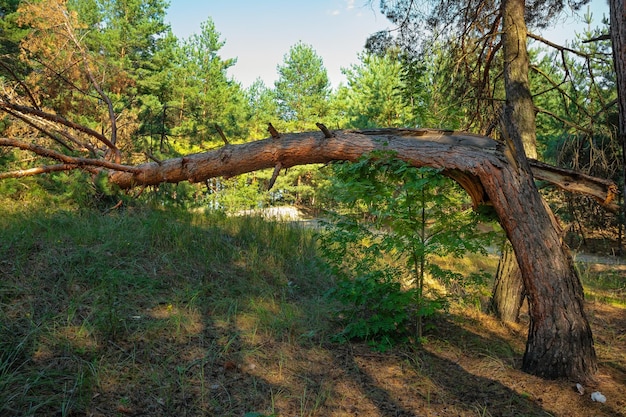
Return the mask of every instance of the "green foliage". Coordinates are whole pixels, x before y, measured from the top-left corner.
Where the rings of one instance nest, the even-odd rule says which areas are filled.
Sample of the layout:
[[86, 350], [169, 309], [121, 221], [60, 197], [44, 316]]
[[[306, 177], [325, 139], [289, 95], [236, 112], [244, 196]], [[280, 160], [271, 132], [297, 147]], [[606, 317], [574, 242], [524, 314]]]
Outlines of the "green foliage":
[[321, 249], [334, 273], [341, 277], [342, 283], [331, 292], [332, 296], [347, 304], [355, 314], [339, 311], [348, 324], [342, 335], [370, 339], [381, 346], [386, 346], [394, 340], [406, 340], [408, 320], [415, 323], [417, 339], [422, 337], [422, 320], [445, 306], [444, 297], [424, 284], [427, 274], [445, 284], [450, 282], [451, 273], [432, 263], [433, 256], [462, 256], [467, 252], [484, 251], [484, 245], [489, 242], [490, 235], [477, 232], [478, 215], [462, 206], [466, 204], [458, 187], [431, 168], [413, 168], [389, 153], [379, 152], [361, 158], [358, 162], [333, 165], [333, 180], [329, 192], [337, 203], [340, 214], [336, 214], [321, 237]]
[[[611, 57], [610, 40], [585, 43], [584, 39], [597, 37], [609, 30], [605, 21], [605, 27], [587, 31], [578, 35], [569, 47], [585, 55], [547, 51], [541, 47], [530, 52], [534, 62], [534, 70], [530, 75], [535, 95], [533, 99], [540, 111], [537, 116], [538, 144], [541, 150], [547, 151], [546, 159], [557, 163], [554, 143], [578, 137], [593, 141], [593, 136], [604, 136], [603, 140], [613, 135], [616, 112], [608, 103], [616, 99], [615, 75]], [[585, 169], [586, 164], [582, 161], [576, 169]], [[588, 22], [591, 26], [591, 16], [587, 15]], [[563, 65], [553, 65], [559, 61]], [[573, 160], [574, 165], [579, 161]]]
[[334, 339], [339, 341], [355, 339], [367, 341], [375, 350], [384, 351], [399, 343], [403, 343], [409, 340], [411, 323], [410, 308], [415, 302], [416, 294], [414, 289], [404, 290], [397, 279], [397, 271], [389, 269], [367, 271], [359, 269], [361, 273], [352, 279], [345, 277], [339, 280], [336, 287], [332, 288], [326, 295], [332, 299], [338, 301], [343, 305], [335, 312], [346, 325], [340, 333]]
[[314, 123], [322, 120], [327, 114], [327, 102], [330, 92], [330, 86], [326, 70], [321, 59], [311, 46], [300, 42], [290, 48], [289, 52], [285, 55], [283, 64], [278, 66], [279, 77], [275, 84], [275, 95], [278, 103], [281, 119], [290, 123], [290, 127], [299, 130], [315, 127]]
[[30, 178], [16, 179], [11, 179], [0, 181], [0, 195], [3, 199], [2, 203], [6, 208], [15, 205], [39, 205], [46, 206], [51, 210], [59, 207], [90, 208], [105, 211], [116, 205], [121, 199], [125, 204], [133, 205], [132, 200], [119, 191], [116, 187], [108, 183], [106, 175], [92, 176], [80, 171], [64, 173], [55, 173], [50, 175]]
[[269, 196], [267, 192], [263, 190], [262, 182], [258, 178], [271, 175], [271, 173], [263, 172], [256, 172], [258, 173], [247, 174], [226, 180], [220, 180], [218, 187], [215, 187], [215, 192], [211, 194], [211, 206], [223, 209], [228, 212], [236, 212], [242, 210], [255, 209], [265, 205], [269, 202]]
[[221, 139], [213, 126], [219, 125], [230, 139], [242, 135], [245, 131], [243, 124], [246, 113], [245, 97], [240, 85], [227, 78], [227, 70], [236, 63], [236, 59], [223, 59], [219, 53], [224, 43], [212, 20], [208, 19], [201, 26], [201, 33], [192, 35], [179, 46], [175, 53], [176, 61], [175, 77], [177, 81], [171, 106], [179, 117], [178, 124], [172, 131], [172, 135], [187, 137], [193, 144], [202, 145], [221, 143]]
[[340, 87], [337, 94], [345, 113], [349, 127], [363, 128], [380, 127], [415, 126], [416, 122], [412, 119], [411, 106], [406, 105], [403, 94], [406, 90], [406, 86], [402, 79], [402, 63], [397, 56], [390, 53], [383, 56], [364, 54], [359, 55], [360, 64], [351, 66], [343, 71], [347, 79], [348, 85]]
[[274, 91], [267, 87], [261, 79], [257, 79], [246, 91], [247, 105], [249, 112], [247, 119], [250, 137], [253, 138], [261, 138], [267, 136], [267, 132], [268, 122], [279, 119], [279, 112]]

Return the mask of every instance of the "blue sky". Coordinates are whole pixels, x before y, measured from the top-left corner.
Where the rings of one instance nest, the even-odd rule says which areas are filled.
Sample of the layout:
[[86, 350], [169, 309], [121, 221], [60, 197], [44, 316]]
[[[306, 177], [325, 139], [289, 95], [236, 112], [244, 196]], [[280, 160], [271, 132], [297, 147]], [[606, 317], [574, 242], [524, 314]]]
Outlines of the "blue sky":
[[[362, 51], [368, 35], [377, 31], [394, 27], [378, 11], [379, 0], [259, 0], [171, 0], [166, 19], [171, 25], [175, 35], [182, 39], [200, 31], [200, 23], [211, 17], [225, 44], [221, 51], [222, 58], [237, 58], [237, 64], [228, 71], [230, 75], [247, 87], [257, 78], [261, 79], [271, 88], [277, 77], [276, 67], [283, 63], [285, 55], [293, 45], [300, 41], [310, 45], [323, 60], [333, 87], [345, 80], [340, 69], [358, 63], [357, 54]], [[579, 17], [566, 12], [561, 18], [556, 28], [543, 35], [558, 43], [573, 39], [574, 33], [583, 31]], [[592, 0], [591, 8], [598, 26], [603, 13], [608, 14], [607, 0]]]

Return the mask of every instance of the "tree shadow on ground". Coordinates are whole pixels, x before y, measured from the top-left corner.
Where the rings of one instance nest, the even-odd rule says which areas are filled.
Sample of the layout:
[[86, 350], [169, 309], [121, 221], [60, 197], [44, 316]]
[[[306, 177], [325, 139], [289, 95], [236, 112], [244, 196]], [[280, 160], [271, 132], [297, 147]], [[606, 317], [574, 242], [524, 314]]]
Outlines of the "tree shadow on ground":
[[[336, 365], [342, 367], [360, 387], [365, 396], [378, 407], [380, 415], [399, 416], [446, 415], [473, 415], [512, 416], [528, 415], [537, 416], [548, 416], [553, 415], [525, 395], [514, 391], [496, 380], [473, 374], [454, 361], [436, 352], [441, 347], [427, 342], [423, 347], [381, 354], [372, 353], [367, 347], [363, 345], [332, 349], [337, 352]], [[446, 333], [462, 339], [471, 339], [479, 345], [507, 344], [497, 337], [488, 338], [477, 335], [450, 323]], [[456, 340], [448, 340], [449, 346], [453, 351]], [[403, 367], [391, 372], [388, 370], [399, 364]], [[476, 353], [465, 350], [466, 354], [471, 355]]]

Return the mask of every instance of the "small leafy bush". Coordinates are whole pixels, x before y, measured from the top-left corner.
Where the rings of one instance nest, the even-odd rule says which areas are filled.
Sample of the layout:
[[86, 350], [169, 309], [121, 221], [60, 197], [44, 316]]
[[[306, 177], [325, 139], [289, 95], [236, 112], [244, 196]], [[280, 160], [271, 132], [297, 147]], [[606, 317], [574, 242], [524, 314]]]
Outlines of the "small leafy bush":
[[343, 307], [338, 309], [338, 314], [347, 324], [344, 328], [334, 339], [339, 341], [354, 339], [365, 340], [377, 350], [384, 351], [394, 345], [408, 340], [411, 317], [410, 310], [415, 301], [416, 294], [414, 289], [406, 291], [402, 289], [393, 272], [382, 270], [375, 270], [359, 276], [354, 279], [344, 278], [339, 281], [336, 287], [328, 291], [328, 296], [340, 302]]

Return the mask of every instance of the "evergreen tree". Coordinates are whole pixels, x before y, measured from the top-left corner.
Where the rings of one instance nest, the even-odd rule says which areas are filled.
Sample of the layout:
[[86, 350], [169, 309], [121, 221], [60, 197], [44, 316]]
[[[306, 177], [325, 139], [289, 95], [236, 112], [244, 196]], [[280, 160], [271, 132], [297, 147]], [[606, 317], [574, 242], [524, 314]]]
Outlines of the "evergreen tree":
[[389, 54], [377, 55], [362, 53], [359, 57], [360, 64], [354, 64], [343, 71], [347, 79], [347, 85], [340, 88], [339, 94], [342, 98], [346, 107], [345, 113], [350, 127], [360, 128], [383, 127], [393, 127], [411, 125], [411, 108], [405, 105], [403, 94], [406, 90], [406, 86], [401, 76], [403, 70], [401, 61]]
[[300, 42], [290, 48], [289, 52], [285, 55], [283, 64], [277, 67], [279, 78], [275, 83], [275, 92], [282, 121], [288, 122], [288, 127], [303, 131], [308, 128], [315, 128], [314, 123], [323, 119], [328, 113], [328, 101], [330, 93], [330, 85], [326, 70], [323, 65], [323, 61], [310, 46]]
[[250, 138], [258, 138], [267, 136], [267, 131], [268, 123], [274, 121], [279, 117], [279, 113], [274, 92], [264, 84], [264, 83], [259, 77], [246, 91], [247, 103], [250, 112], [247, 123], [250, 133]]
[[216, 131], [215, 125], [220, 126], [230, 136], [245, 136], [245, 131], [241, 128], [246, 112], [245, 98], [240, 85], [228, 77], [227, 70], [236, 63], [236, 59], [223, 59], [219, 53], [225, 42], [221, 39], [211, 18], [201, 24], [201, 33], [192, 35], [187, 39], [183, 40], [177, 53], [177, 82], [175, 103], [181, 120], [175, 134], [189, 138], [195, 144], [211, 141], [222, 141]]
[[0, 77], [14, 78], [16, 76], [23, 76], [27, 70], [18, 59], [19, 53], [19, 42], [26, 33], [28, 31], [19, 27], [16, 22], [17, 16], [16, 12], [19, 6], [20, 0], [0, 0]]

